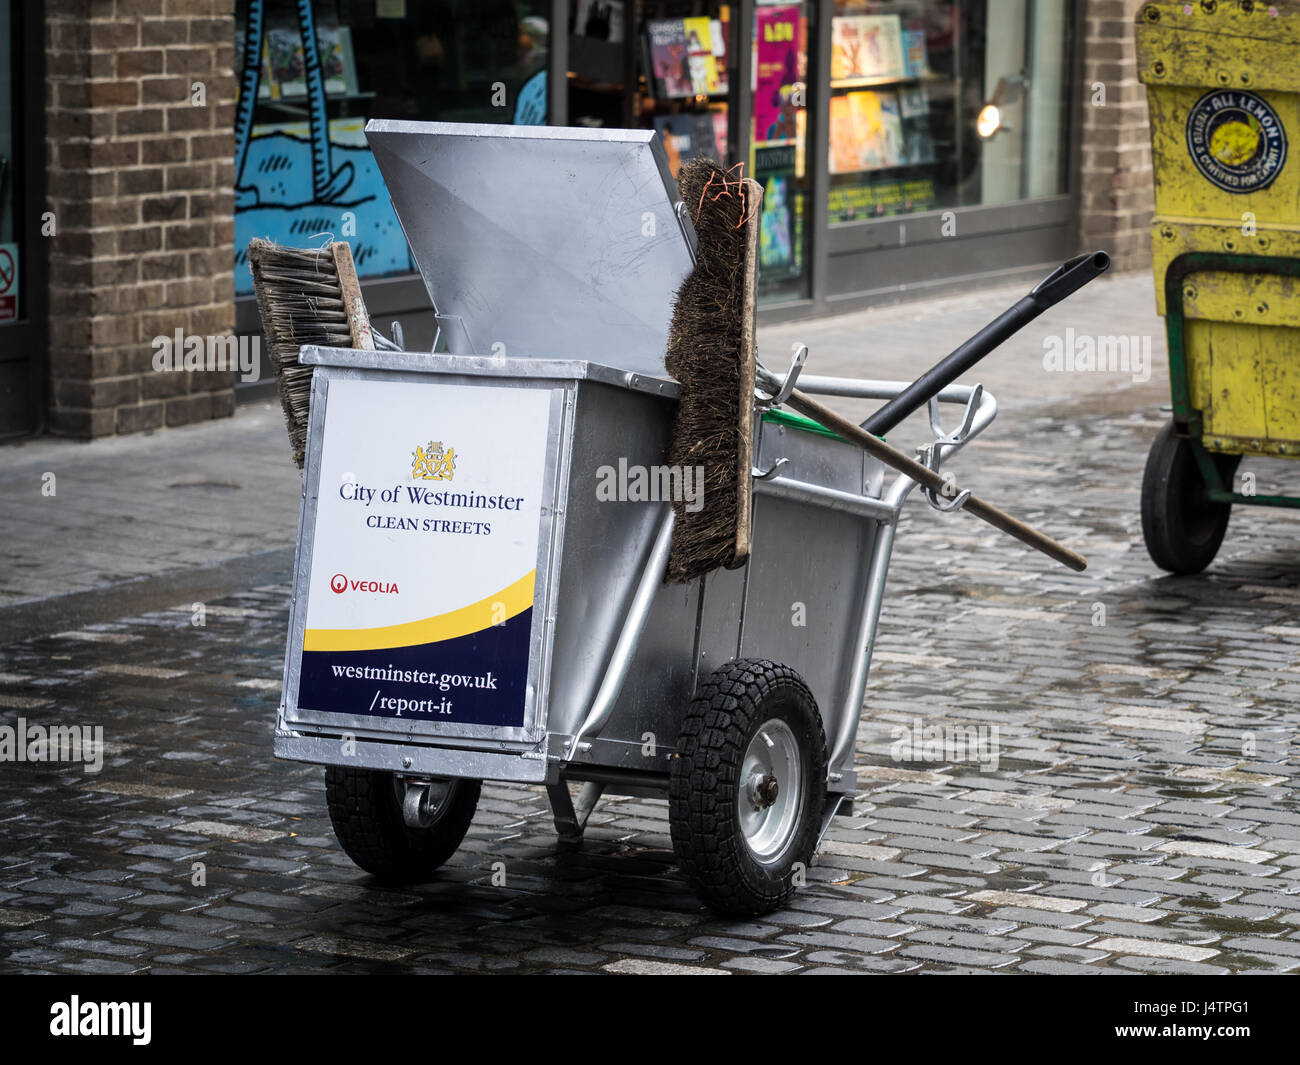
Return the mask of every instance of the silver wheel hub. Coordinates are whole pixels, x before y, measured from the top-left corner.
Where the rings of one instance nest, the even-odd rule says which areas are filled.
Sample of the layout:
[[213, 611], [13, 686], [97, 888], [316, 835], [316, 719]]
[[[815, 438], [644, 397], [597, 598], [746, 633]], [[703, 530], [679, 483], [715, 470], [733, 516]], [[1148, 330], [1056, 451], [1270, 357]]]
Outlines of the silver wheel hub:
[[739, 823], [748, 849], [759, 862], [769, 864], [776, 862], [789, 845], [799, 821], [802, 771], [799, 744], [790, 727], [781, 719], [773, 718], [763, 723], [748, 744], [742, 760], [739, 792], [737, 800]]
[[451, 780], [412, 780], [398, 776], [393, 779], [402, 805], [403, 822], [410, 828], [422, 829], [432, 827], [443, 814], [452, 785]]

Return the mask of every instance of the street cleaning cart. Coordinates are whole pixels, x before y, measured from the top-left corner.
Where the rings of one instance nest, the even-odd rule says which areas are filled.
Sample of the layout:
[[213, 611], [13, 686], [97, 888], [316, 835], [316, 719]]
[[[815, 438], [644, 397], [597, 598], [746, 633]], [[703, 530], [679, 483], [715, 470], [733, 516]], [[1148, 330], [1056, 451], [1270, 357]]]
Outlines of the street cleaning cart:
[[1173, 420], [1159, 432], [1150, 452], [1142, 486], [1142, 529], [1150, 556], [1162, 569], [1181, 574], [1199, 572], [1212, 561], [1222, 542], [1233, 504], [1300, 508], [1300, 498], [1257, 491], [1248, 479], [1238, 491], [1234, 479], [1243, 456], [1300, 456], [1300, 159], [1290, 142], [1300, 125], [1300, 6], [1295, 3], [1208, 3], [1152, 2], [1140, 8], [1136, 30], [1139, 74], [1146, 87], [1152, 139], [1156, 212], [1151, 232], [1158, 309], [1166, 318]]
[[[701, 896], [724, 912], [761, 913], [783, 903], [828, 824], [855, 790], [854, 745], [897, 520], [914, 483], [803, 417], [757, 405], [751, 554], [744, 566], [678, 585], [663, 583], [674, 523], [664, 459], [677, 388], [662, 366], [673, 293], [694, 264], [695, 236], [654, 133], [371, 121], [366, 132], [438, 315], [439, 353], [304, 347], [300, 360], [315, 367], [283, 696], [274, 741], [279, 757], [326, 764], [330, 814], [342, 845], [361, 867], [394, 881], [425, 878], [460, 845], [484, 780], [544, 785], [561, 839], [578, 841], [601, 793], [669, 797], [674, 845]], [[987, 428], [996, 416], [996, 400], [978, 386], [946, 385], [931, 402], [931, 470]], [[889, 400], [907, 383], [801, 376], [805, 392]], [[680, 758], [682, 736], [711, 735], [716, 757]], [[943, 431], [938, 403], [962, 407], [957, 430]], [[730, 757], [739, 771], [726, 780], [718, 765]], [[938, 509], [954, 504], [923, 488]]]

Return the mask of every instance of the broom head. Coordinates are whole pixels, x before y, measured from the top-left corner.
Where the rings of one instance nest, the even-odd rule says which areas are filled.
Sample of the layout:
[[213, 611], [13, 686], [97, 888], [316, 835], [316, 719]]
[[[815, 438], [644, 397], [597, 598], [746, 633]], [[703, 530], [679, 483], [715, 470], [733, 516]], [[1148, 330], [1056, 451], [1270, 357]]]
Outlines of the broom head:
[[680, 384], [680, 397], [672, 430], [668, 462], [680, 468], [703, 469], [702, 505], [692, 513], [683, 500], [674, 500], [676, 518], [666, 580], [676, 583], [687, 582], [720, 567], [735, 568], [745, 564], [750, 548], [755, 336], [756, 274], [761, 186], [704, 158], [683, 164], [679, 177], [680, 194], [692, 218], [698, 243], [696, 267], [678, 289], [670, 326], [665, 368]]
[[291, 248], [255, 237], [249, 244], [248, 257], [269, 359], [274, 369], [295, 463], [301, 468], [304, 462], [313, 366], [298, 363], [299, 349], [305, 344], [373, 349], [374, 344], [348, 244], [336, 241], [317, 249]]

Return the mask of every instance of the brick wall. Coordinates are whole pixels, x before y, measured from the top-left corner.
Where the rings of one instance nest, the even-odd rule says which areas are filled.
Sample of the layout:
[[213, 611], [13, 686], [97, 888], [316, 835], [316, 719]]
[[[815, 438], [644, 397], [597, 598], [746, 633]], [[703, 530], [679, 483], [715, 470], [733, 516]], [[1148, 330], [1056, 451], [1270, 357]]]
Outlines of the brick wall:
[[[1085, 0], [1085, 56], [1081, 90], [1084, 94], [1080, 186], [1080, 246], [1085, 250], [1100, 249], [1111, 251], [1116, 269], [1144, 269], [1150, 266], [1149, 228], [1154, 207], [1152, 163], [1144, 86], [1137, 79], [1134, 27], [1143, 0]], [[1096, 83], [1105, 86], [1105, 104], [1093, 103]]]
[[[57, 227], [49, 246], [51, 432], [86, 438], [174, 426], [234, 413], [233, 373], [154, 371], [154, 336], [188, 335], [219, 336], [233, 333], [234, 7], [235, 0], [46, 0], [47, 203]], [[206, 102], [193, 104], [195, 82], [201, 84]]]

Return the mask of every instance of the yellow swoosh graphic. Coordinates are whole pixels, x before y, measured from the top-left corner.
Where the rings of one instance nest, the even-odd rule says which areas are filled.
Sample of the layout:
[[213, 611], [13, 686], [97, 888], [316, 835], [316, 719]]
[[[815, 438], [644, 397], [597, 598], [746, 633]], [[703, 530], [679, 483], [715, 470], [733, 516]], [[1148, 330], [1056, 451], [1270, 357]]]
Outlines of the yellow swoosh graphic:
[[386, 649], [419, 645], [452, 639], [489, 628], [519, 614], [534, 605], [535, 569], [499, 592], [454, 611], [407, 623], [363, 629], [309, 629], [305, 631], [304, 651], [353, 651]]

